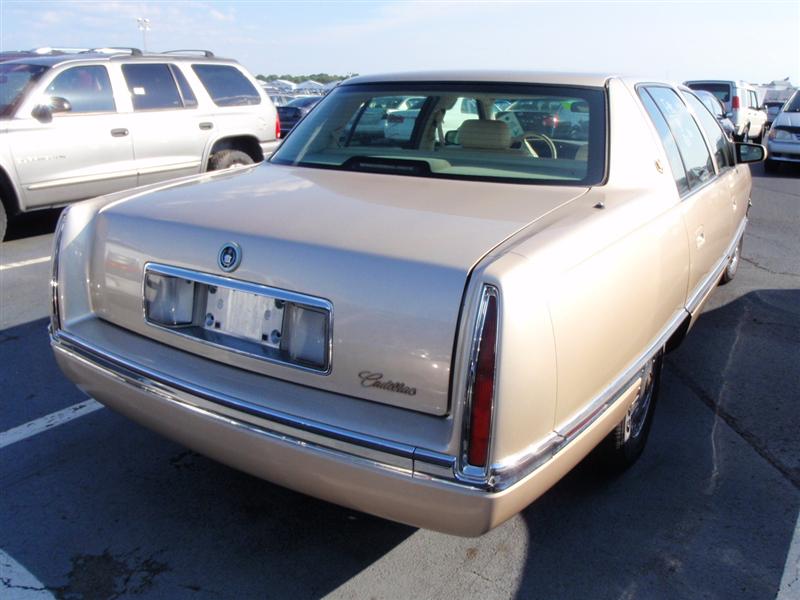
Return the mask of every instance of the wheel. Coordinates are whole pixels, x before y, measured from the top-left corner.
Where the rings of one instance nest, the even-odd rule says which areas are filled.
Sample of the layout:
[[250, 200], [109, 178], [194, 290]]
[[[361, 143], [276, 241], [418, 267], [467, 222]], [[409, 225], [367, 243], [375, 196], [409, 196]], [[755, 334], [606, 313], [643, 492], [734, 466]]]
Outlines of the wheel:
[[743, 235], [737, 244], [732, 257], [730, 259], [728, 265], [725, 270], [720, 281], [720, 285], [726, 284], [733, 280], [736, 274], [741, 258], [741, 251], [743, 243]]
[[254, 163], [253, 159], [246, 153], [238, 150], [222, 150], [214, 153], [211, 157], [210, 156], [208, 170], [211, 171], [225, 169], [241, 166], [250, 165]]
[[7, 229], [7, 225], [8, 219], [5, 209], [4, 205], [0, 201], [0, 243], [4, 240]]
[[773, 159], [767, 158], [764, 162], [764, 167], [765, 171], [771, 173], [775, 173], [779, 171], [780, 167], [780, 163]]
[[632, 465], [642, 453], [648, 437], [652, 422], [660, 385], [661, 372], [664, 355], [660, 352], [644, 366], [641, 376], [642, 382], [636, 398], [633, 402], [622, 420], [601, 444], [598, 449], [604, 465], [614, 471], [621, 471]]

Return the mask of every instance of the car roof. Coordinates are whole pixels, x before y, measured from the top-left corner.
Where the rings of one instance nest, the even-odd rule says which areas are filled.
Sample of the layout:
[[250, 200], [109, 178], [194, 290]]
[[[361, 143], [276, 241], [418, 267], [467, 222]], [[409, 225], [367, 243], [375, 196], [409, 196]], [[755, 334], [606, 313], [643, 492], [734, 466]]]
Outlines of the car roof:
[[379, 74], [358, 76], [342, 82], [342, 86], [357, 84], [399, 82], [496, 82], [527, 83], [597, 87], [603, 87], [614, 74], [578, 73], [563, 73], [540, 71], [464, 70], [449, 70], [447, 71], [423, 71]]
[[129, 52], [120, 52], [116, 53], [87, 51], [71, 54], [37, 55], [32, 54], [4, 62], [39, 65], [49, 67], [76, 62], [161, 62], [165, 60], [180, 62], [213, 62], [236, 63], [234, 59], [196, 54], [152, 53], [133, 54]]

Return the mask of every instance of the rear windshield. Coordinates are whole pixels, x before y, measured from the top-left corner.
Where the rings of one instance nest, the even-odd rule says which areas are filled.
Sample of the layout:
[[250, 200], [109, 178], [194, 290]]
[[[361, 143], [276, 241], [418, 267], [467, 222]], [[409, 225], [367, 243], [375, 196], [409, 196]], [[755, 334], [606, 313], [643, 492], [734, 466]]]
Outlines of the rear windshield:
[[783, 109], [783, 112], [800, 112], [800, 92], [795, 92], [791, 98], [787, 102]]
[[35, 84], [48, 67], [40, 65], [10, 63], [0, 64], [0, 117], [8, 117], [12, 115], [28, 90]]
[[260, 103], [261, 99], [256, 89], [243, 73], [233, 66], [195, 64], [192, 68], [205, 87], [216, 106], [228, 106], [255, 105]]
[[600, 183], [605, 173], [606, 103], [604, 91], [599, 88], [490, 83], [394, 83], [343, 85], [335, 89], [294, 129], [271, 159], [272, 163], [341, 170], [353, 170], [414, 176], [507, 181], [530, 183], [589, 185]]
[[730, 85], [723, 83], [707, 83], [699, 82], [697, 83], [688, 83], [688, 88], [695, 90], [705, 90], [710, 92], [716, 96], [720, 101], [726, 103], [730, 102]]

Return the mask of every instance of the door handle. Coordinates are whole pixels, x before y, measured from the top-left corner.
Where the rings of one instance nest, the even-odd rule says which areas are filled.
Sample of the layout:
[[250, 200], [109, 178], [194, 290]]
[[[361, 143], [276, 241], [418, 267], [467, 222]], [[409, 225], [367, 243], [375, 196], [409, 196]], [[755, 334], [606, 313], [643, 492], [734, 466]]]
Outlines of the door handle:
[[124, 137], [128, 135], [129, 134], [129, 130], [125, 128], [115, 128], [117, 129], [112, 129], [111, 132], [112, 137]]
[[202, 130], [208, 130], [212, 129], [214, 125], [213, 124], [212, 122], [200, 122], [198, 127]]
[[702, 226], [697, 229], [696, 234], [696, 246], [697, 248], [701, 248], [705, 243], [705, 236], [704, 231]]

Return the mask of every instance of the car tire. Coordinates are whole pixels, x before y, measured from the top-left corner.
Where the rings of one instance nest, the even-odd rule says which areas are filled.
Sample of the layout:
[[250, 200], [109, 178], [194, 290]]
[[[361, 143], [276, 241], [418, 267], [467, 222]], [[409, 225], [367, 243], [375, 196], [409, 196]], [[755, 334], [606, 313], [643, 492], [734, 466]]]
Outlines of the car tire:
[[598, 449], [602, 463], [607, 469], [613, 472], [619, 472], [628, 468], [639, 458], [646, 444], [652, 423], [657, 399], [659, 392], [663, 359], [663, 353], [659, 352], [648, 362], [644, 368], [642, 384], [636, 398], [626, 413], [625, 417], [603, 441]]
[[773, 159], [767, 158], [764, 163], [764, 168], [766, 172], [771, 173], [775, 173], [779, 171], [780, 167], [779, 162]]
[[242, 151], [236, 150], [222, 150], [213, 154], [209, 160], [208, 171], [221, 170], [240, 166], [244, 166], [254, 164], [254, 160], [249, 155]]
[[0, 200], [0, 243], [5, 239], [5, 235], [7, 230], [8, 218], [5, 208], [2, 202]]
[[741, 252], [743, 244], [743, 236], [742, 236], [736, 246], [733, 255], [730, 259], [728, 264], [720, 280], [720, 285], [725, 285], [734, 279], [738, 270], [739, 263], [741, 262]]

